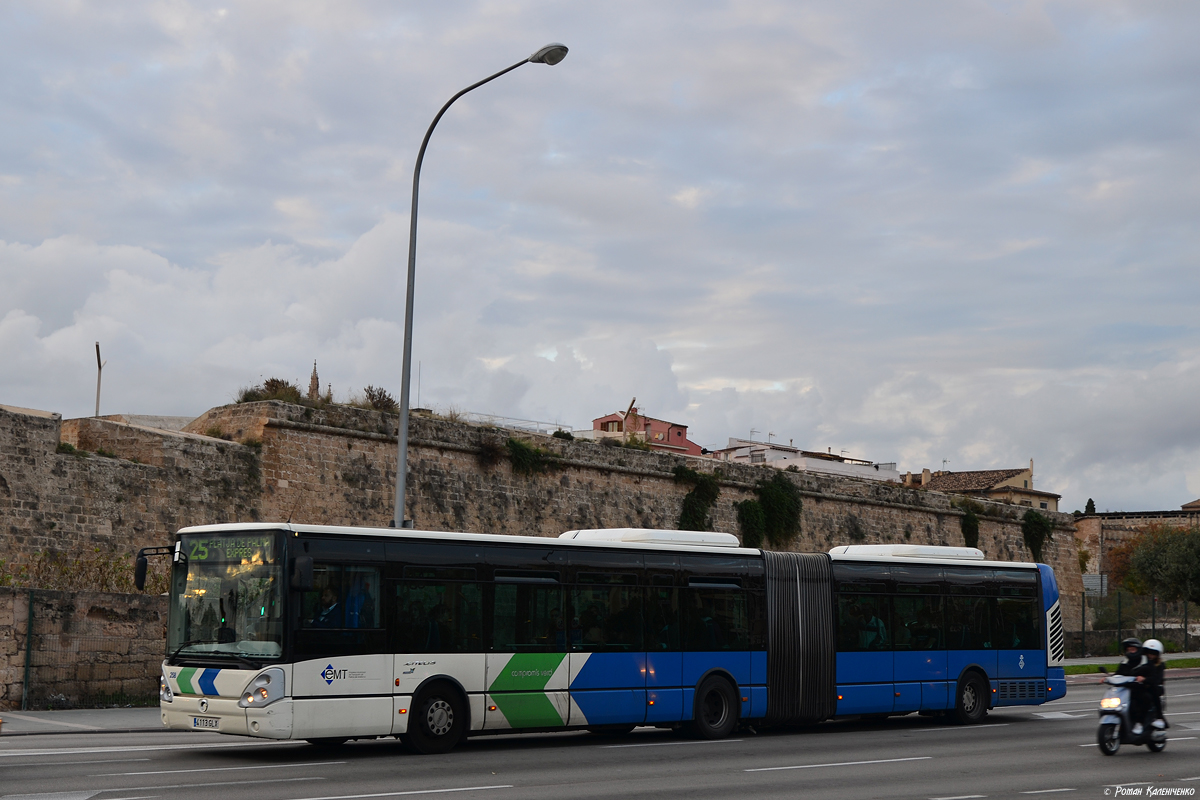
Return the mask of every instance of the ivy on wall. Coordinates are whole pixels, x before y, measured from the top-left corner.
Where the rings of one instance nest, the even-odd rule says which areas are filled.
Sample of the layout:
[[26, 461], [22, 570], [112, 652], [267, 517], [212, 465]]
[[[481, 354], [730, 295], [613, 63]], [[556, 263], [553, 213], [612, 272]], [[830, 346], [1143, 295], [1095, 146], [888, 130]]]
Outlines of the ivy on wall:
[[1042, 552], [1044, 544], [1052, 539], [1053, 527], [1051, 520], [1037, 511], [1031, 509], [1025, 513], [1021, 525], [1024, 541], [1035, 562], [1042, 562]]
[[799, 537], [802, 502], [799, 488], [782, 473], [776, 473], [771, 479], [758, 481], [755, 491], [757, 498], [743, 501], [736, 505], [739, 527], [745, 547], [761, 547], [764, 542], [774, 547], [784, 549]]
[[718, 483], [720, 472], [702, 473], [682, 465], [678, 465], [673, 469], [674, 478], [677, 483], [691, 484], [693, 488], [683, 497], [678, 526], [680, 530], [705, 531], [711, 529], [710, 511], [719, 496], [720, 491]]

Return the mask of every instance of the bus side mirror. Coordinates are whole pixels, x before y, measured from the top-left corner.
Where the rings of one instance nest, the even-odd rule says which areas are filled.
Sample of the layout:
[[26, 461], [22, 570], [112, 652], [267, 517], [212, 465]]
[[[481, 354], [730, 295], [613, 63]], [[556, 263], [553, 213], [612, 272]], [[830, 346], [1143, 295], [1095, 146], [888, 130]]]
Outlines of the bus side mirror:
[[140, 555], [136, 558], [135, 565], [135, 570], [134, 581], [135, 587], [140, 591], [144, 591], [148, 566], [148, 561], [145, 556]]
[[313, 565], [313, 560], [311, 556], [298, 556], [294, 558], [291, 580], [291, 588], [296, 591], [310, 591], [314, 588]]

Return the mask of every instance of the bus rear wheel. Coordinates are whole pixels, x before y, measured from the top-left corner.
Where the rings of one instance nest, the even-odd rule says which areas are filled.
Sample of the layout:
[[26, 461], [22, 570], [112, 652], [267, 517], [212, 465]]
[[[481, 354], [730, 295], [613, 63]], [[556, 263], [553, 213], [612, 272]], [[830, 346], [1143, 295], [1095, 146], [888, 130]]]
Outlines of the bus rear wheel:
[[728, 681], [716, 676], [711, 676], [702, 681], [696, 692], [694, 707], [694, 716], [690, 727], [693, 734], [702, 739], [721, 739], [730, 735], [736, 726], [738, 719], [738, 707], [736, 693]]
[[969, 673], [960, 680], [957, 687], [955, 708], [952, 714], [954, 720], [960, 724], [975, 724], [981, 722], [986, 716], [988, 708], [988, 686], [978, 673]]
[[448, 752], [461, 740], [465, 732], [467, 721], [466, 709], [460, 694], [447, 683], [434, 683], [422, 690], [414, 699], [407, 733], [402, 737], [403, 741], [419, 753], [432, 754]]

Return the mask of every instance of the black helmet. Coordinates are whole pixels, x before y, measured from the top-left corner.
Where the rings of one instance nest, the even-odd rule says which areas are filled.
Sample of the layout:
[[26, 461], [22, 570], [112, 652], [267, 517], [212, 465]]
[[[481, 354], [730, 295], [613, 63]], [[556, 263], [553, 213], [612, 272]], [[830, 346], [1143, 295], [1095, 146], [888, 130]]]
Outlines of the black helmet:
[[1125, 639], [1121, 643], [1121, 650], [1123, 654], [1126, 651], [1131, 647], [1138, 648], [1140, 652], [1143, 643], [1137, 638], [1130, 637]]

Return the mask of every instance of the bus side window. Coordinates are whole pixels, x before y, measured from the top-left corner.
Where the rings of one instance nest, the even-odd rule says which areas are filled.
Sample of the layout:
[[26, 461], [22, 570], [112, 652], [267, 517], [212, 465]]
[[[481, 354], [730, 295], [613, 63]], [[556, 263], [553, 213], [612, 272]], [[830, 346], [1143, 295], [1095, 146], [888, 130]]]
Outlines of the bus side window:
[[381, 627], [379, 605], [380, 572], [378, 568], [352, 565], [317, 564], [314, 568], [314, 590], [304, 593], [302, 600], [301, 624], [306, 628], [362, 628], [377, 629]]
[[996, 646], [1000, 649], [1024, 649], [1041, 647], [1039, 616], [1037, 612], [1036, 601], [1032, 600], [1007, 598], [1001, 597], [996, 600]]
[[653, 585], [647, 589], [645, 646], [648, 651], [657, 651], [662, 652], [680, 650], [680, 623], [679, 590], [668, 585]]
[[[582, 584], [571, 588], [571, 620], [569, 635], [573, 650], [585, 652], [633, 652], [642, 650], [643, 629], [641, 591], [636, 585], [636, 576], [604, 573], [580, 573], [577, 579]], [[566, 640], [566, 636], [556, 634], [556, 643], [560, 645]]]
[[946, 598], [947, 642], [948, 649], [959, 650], [992, 649], [990, 601], [988, 597], [974, 597], [953, 596]]
[[894, 598], [894, 649], [899, 650], [910, 650], [919, 651], [940, 649], [944, 647], [943, 639], [944, 619], [942, 611], [942, 597], [934, 595], [923, 596], [898, 596]]
[[684, 649], [691, 651], [732, 651], [749, 649], [749, 633], [746, 609], [746, 593], [738, 588], [691, 588], [680, 590], [683, 597]]
[[406, 569], [406, 579], [396, 585], [393, 612], [393, 626], [394, 648], [397, 653], [465, 653], [482, 651], [482, 593], [480, 583], [440, 580], [409, 580]]
[[565, 652], [566, 632], [563, 617], [563, 592], [561, 586], [523, 583], [505, 583], [497, 582], [494, 587], [492, 650], [499, 652]]
[[888, 622], [891, 618], [890, 597], [879, 595], [857, 595], [839, 594], [838, 599], [838, 650], [844, 652], [889, 650], [892, 648]]

